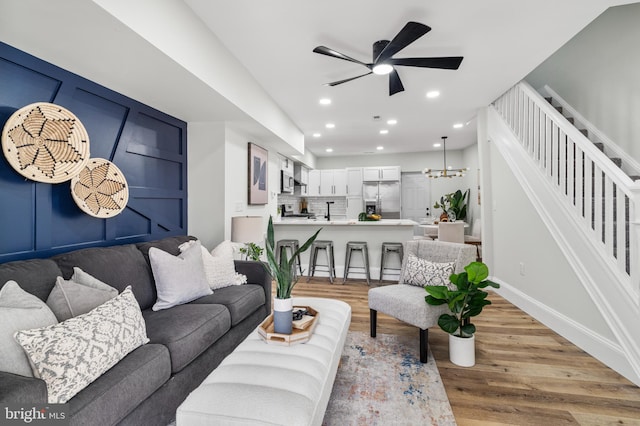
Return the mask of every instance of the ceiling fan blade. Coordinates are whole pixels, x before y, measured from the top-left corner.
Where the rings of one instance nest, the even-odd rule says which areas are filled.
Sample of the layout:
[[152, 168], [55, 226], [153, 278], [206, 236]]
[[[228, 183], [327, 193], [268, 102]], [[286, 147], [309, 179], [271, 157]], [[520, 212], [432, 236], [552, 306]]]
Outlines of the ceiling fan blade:
[[404, 91], [404, 87], [396, 70], [393, 70], [389, 75], [389, 95], [391, 96], [399, 92], [400, 92]]
[[454, 70], [458, 69], [464, 57], [432, 57], [430, 58], [393, 58], [387, 61], [389, 64], [394, 65], [420, 67], [431, 68], [450, 69]]
[[333, 86], [334, 86], [351, 81], [368, 75], [373, 73], [371, 72], [371, 70], [370, 72], [357, 76], [342, 80], [333, 82], [331, 83], [327, 83], [324, 85]]
[[385, 61], [404, 48], [431, 30], [431, 28], [421, 23], [409, 21], [402, 29], [387, 45], [380, 53], [374, 62], [376, 63]]
[[315, 48], [314, 47], [313, 52], [321, 54], [335, 58], [344, 60], [359, 64], [371, 68], [372, 64], [367, 64], [336, 51], [327, 47], [323, 46], [319, 46]]

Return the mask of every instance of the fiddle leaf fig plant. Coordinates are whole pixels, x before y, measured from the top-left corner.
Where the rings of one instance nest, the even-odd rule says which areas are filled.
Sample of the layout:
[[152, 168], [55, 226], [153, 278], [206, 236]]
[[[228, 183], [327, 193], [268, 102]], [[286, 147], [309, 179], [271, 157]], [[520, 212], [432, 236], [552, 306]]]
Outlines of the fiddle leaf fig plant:
[[273, 220], [271, 216], [268, 223], [266, 246], [266, 252], [269, 270], [272, 277], [276, 282], [276, 299], [286, 299], [291, 297], [291, 293], [293, 288], [297, 282], [298, 278], [295, 272], [295, 260], [297, 256], [307, 250], [315, 240], [322, 228], [318, 229], [305, 243], [288, 258], [286, 250], [282, 252], [278, 261], [276, 259]]
[[476, 330], [475, 325], [471, 323], [470, 318], [480, 314], [486, 305], [490, 305], [491, 301], [487, 300], [488, 293], [483, 289], [487, 287], [499, 288], [499, 284], [493, 282], [487, 279], [489, 272], [487, 265], [481, 262], [472, 262], [464, 268], [465, 272], [450, 275], [450, 281], [456, 289], [452, 289], [447, 286], [424, 286], [428, 294], [425, 298], [426, 303], [434, 306], [447, 304], [451, 312], [443, 314], [438, 318], [438, 324], [443, 331], [459, 337], [472, 337]]
[[454, 192], [446, 194], [440, 198], [440, 201], [435, 203], [433, 207], [442, 209], [444, 213], [453, 212], [457, 220], [466, 220], [467, 214], [467, 203], [466, 201], [470, 193], [470, 189], [468, 189], [464, 192], [458, 190]]

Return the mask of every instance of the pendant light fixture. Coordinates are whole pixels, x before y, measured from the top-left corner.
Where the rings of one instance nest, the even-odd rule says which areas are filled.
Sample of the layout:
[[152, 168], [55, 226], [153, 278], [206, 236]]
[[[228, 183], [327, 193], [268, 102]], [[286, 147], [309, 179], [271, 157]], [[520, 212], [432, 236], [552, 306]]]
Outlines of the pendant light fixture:
[[447, 168], [446, 155], [446, 142], [447, 136], [442, 136], [443, 142], [443, 159], [444, 169], [432, 169], [426, 168], [421, 172], [425, 175], [430, 178], [434, 178], [445, 177], [449, 178], [456, 177], [463, 177], [470, 168], [458, 168], [454, 169], [449, 166]]

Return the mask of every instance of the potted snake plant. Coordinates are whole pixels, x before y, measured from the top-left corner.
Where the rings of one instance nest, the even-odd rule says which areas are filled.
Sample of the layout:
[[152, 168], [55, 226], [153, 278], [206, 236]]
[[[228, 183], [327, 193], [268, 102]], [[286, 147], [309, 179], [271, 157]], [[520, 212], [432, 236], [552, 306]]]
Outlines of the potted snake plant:
[[295, 260], [297, 256], [307, 250], [315, 240], [322, 228], [317, 231], [288, 258], [287, 251], [281, 252], [278, 261], [275, 251], [274, 231], [272, 217], [270, 217], [268, 224], [266, 246], [266, 255], [270, 274], [276, 282], [276, 296], [274, 300], [274, 332], [284, 334], [291, 334], [292, 330], [293, 314], [293, 305], [291, 294], [293, 288], [297, 282], [298, 278], [295, 272], [296, 265]]
[[472, 262], [464, 268], [465, 272], [450, 275], [452, 287], [444, 286], [424, 286], [428, 294], [424, 300], [431, 305], [440, 305], [447, 304], [451, 312], [442, 314], [437, 321], [440, 328], [449, 334], [449, 350], [451, 362], [457, 365], [468, 367], [475, 365], [475, 337], [476, 327], [471, 322], [471, 318], [480, 314], [485, 306], [490, 305], [491, 301], [487, 300], [488, 293], [483, 289], [487, 287], [499, 288], [499, 284], [493, 282], [487, 279], [489, 272], [487, 265], [481, 262]]

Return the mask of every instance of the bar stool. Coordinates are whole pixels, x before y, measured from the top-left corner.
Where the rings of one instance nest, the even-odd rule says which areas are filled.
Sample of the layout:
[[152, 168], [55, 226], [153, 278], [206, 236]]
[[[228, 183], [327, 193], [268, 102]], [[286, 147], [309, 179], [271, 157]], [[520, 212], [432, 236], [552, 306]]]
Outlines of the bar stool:
[[[358, 273], [364, 273], [366, 276], [367, 284], [370, 285], [369, 260], [368, 251], [368, 247], [366, 242], [356, 241], [348, 241], [346, 247], [346, 251], [344, 273], [343, 283], [345, 283], [347, 279], [350, 268], [355, 268], [364, 269], [364, 271]], [[360, 251], [362, 255], [364, 267], [354, 267], [350, 266], [351, 257], [352, 251]]]
[[[282, 239], [277, 241], [276, 248], [276, 261], [279, 265], [282, 250], [290, 250], [292, 256], [299, 248], [299, 241], [296, 239]], [[296, 257], [295, 264], [293, 271], [295, 276], [296, 271], [295, 270], [295, 266], [297, 266], [301, 276], [302, 272], [300, 256], [299, 253]]]
[[398, 278], [400, 273], [401, 268], [395, 268], [385, 267], [385, 260], [387, 256], [387, 253], [394, 253], [398, 254], [400, 262], [400, 266], [402, 265], [403, 257], [403, 244], [395, 242], [383, 242], [382, 245], [381, 254], [380, 273], [379, 282], [381, 282], [383, 277], [384, 271], [385, 269], [394, 270], [398, 270]]
[[[307, 282], [309, 282], [311, 277], [314, 276], [317, 266], [326, 267], [329, 274], [329, 279], [332, 284], [335, 277], [336, 277], [335, 268], [335, 263], [333, 241], [327, 240], [316, 240], [311, 244], [309, 259], [309, 272]], [[318, 265], [317, 262], [318, 250], [324, 250], [326, 255], [327, 263]]]

